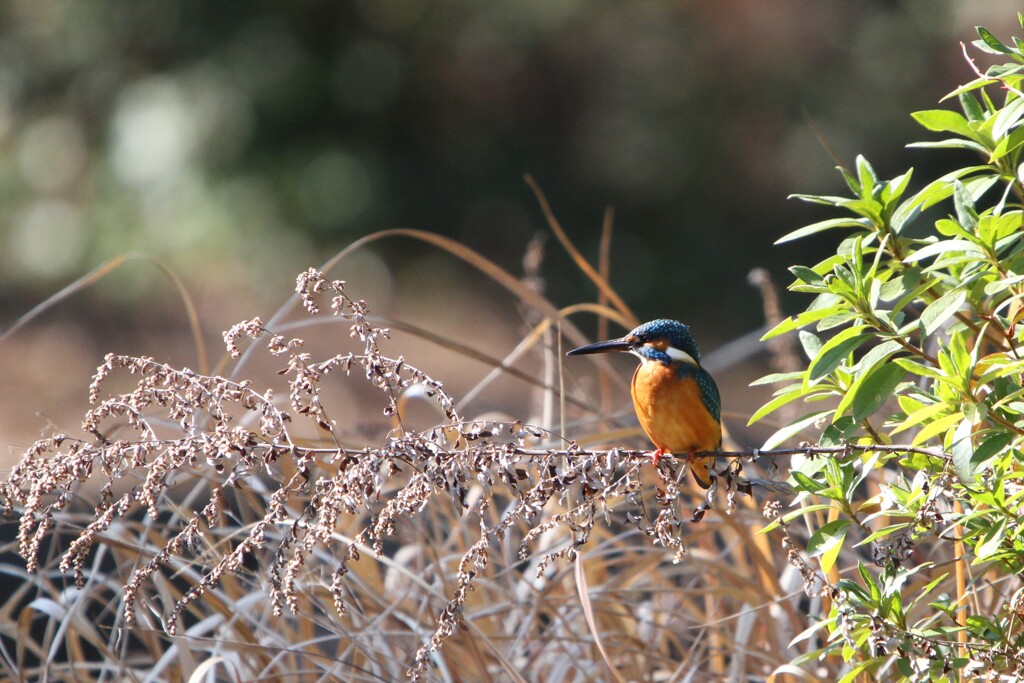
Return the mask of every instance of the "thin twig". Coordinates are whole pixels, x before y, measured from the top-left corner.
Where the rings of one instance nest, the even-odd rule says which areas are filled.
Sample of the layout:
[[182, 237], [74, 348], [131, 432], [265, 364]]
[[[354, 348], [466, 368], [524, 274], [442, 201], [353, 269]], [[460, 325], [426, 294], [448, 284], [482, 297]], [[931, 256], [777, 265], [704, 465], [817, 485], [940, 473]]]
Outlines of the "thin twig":
[[968, 53], [966, 45], [962, 40], [960, 43], [963, 55], [973, 71], [979, 78], [987, 80], [993, 83], [999, 82], [1004, 89], [1013, 93], [1024, 100], [1024, 93], [1018, 89], [1011, 86], [1006, 79], [987, 75], [980, 70], [975, 61]]
[[[777, 458], [799, 455], [809, 456], [846, 455], [854, 452], [861, 453], [875, 452], [888, 453], [914, 453], [949, 460], [953, 459], [951, 454], [940, 450], [908, 445], [856, 444], [845, 444], [837, 446], [802, 446], [779, 449], [755, 449], [701, 451], [692, 455], [696, 457], [714, 457], [735, 458], [758, 457]], [[595, 457], [616, 457], [625, 461], [642, 460], [650, 460], [653, 451], [616, 448], [605, 450], [598, 449], [592, 450], [575, 448], [559, 449], [545, 449], [517, 447], [502, 452], [507, 454], [531, 457], [542, 456], [562, 456], [570, 458]], [[325, 448], [297, 448], [293, 449], [301, 456], [330, 455], [338, 453], [337, 449]], [[367, 447], [360, 449], [345, 449], [344, 454], [352, 456], [365, 455], [380, 451], [376, 448]], [[671, 454], [663, 454], [665, 459], [687, 459], [691, 454], [675, 456]], [[506, 444], [494, 443], [494, 447], [506, 447]]]

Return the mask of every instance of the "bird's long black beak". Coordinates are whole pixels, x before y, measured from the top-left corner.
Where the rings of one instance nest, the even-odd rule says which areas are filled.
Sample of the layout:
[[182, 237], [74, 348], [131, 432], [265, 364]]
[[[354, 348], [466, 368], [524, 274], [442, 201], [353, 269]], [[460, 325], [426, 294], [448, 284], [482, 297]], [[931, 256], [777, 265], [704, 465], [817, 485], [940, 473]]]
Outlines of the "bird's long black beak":
[[580, 347], [567, 352], [566, 356], [613, 352], [628, 352], [631, 348], [631, 344], [626, 337], [622, 338], [599, 342]]

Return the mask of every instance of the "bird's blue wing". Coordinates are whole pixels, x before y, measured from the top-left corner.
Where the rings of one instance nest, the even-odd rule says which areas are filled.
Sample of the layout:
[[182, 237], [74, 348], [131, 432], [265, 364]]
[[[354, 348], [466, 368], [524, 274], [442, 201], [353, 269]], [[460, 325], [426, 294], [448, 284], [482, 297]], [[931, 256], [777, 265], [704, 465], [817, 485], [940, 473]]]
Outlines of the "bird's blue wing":
[[721, 405], [719, 390], [711, 375], [701, 367], [683, 363], [679, 365], [678, 372], [680, 377], [692, 376], [697, 383], [703, 403], [715, 420], [720, 421]]

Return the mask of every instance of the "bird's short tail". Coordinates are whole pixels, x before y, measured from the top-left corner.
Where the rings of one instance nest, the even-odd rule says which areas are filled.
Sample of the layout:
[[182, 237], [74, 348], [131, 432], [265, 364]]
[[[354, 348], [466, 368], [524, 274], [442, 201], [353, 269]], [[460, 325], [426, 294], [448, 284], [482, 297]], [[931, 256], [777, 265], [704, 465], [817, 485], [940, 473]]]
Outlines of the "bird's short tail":
[[714, 463], [714, 457], [699, 457], [691, 453], [687, 458], [691, 473], [694, 479], [699, 486], [704, 489], [710, 488], [712, 477], [710, 470]]

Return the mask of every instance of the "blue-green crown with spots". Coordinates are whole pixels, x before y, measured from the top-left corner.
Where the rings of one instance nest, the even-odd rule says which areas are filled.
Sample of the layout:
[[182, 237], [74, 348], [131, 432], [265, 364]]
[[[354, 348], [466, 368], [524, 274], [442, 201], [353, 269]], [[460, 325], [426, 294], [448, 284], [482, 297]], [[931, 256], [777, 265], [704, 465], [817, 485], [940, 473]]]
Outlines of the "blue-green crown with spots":
[[662, 339], [667, 340], [671, 346], [687, 353], [696, 361], [700, 362], [700, 356], [698, 348], [688, 326], [678, 321], [667, 319], [658, 319], [643, 324], [634, 329], [629, 336], [634, 337], [642, 343], [651, 342]]

